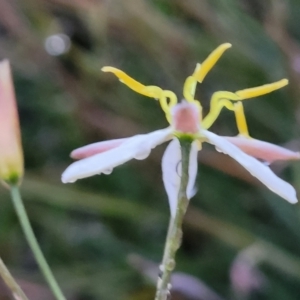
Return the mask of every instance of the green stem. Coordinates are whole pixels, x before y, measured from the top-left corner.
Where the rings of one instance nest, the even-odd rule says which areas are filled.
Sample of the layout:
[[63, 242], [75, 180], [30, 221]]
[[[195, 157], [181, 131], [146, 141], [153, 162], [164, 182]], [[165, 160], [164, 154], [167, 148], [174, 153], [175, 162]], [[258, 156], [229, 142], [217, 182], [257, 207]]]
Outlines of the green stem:
[[11, 291], [13, 295], [16, 300], [28, 300], [28, 299], [18, 284], [12, 276], [7, 268], [1, 258], [0, 259], [0, 274], [3, 280], [4, 281]]
[[170, 252], [166, 251], [168, 247], [167, 248], [167, 244], [170, 240], [173, 232], [174, 220], [174, 218], [171, 217], [169, 221], [168, 230], [167, 232], [166, 243], [163, 256], [162, 262], [160, 266], [160, 270], [162, 274], [163, 273], [165, 264], [168, 259], [169, 253]]
[[155, 300], [167, 300], [170, 293], [171, 285], [170, 283], [172, 271], [175, 267], [175, 256], [177, 251], [180, 246], [182, 238], [182, 227], [183, 219], [185, 215], [188, 205], [189, 201], [186, 194], [187, 187], [189, 179], [189, 159], [191, 147], [191, 141], [186, 139], [180, 139], [181, 150], [182, 160], [182, 173], [180, 187], [178, 195], [178, 201], [176, 213], [174, 218], [171, 218], [169, 226], [163, 258], [162, 263], [160, 267], [161, 275], [158, 280]]
[[64, 300], [66, 299], [60, 289], [40, 248], [33, 231], [31, 226], [24, 206], [21, 197], [18, 186], [11, 186], [11, 195], [15, 209], [17, 213], [22, 229], [34, 255], [39, 266], [41, 271], [43, 274], [50, 288], [55, 296], [56, 300]]

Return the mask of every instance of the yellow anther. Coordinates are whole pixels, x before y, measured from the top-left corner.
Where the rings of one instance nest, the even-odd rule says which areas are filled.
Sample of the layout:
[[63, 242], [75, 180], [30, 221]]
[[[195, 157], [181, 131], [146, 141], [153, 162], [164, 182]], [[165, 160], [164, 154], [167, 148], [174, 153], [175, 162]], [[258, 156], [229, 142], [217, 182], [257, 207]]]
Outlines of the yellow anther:
[[201, 84], [205, 77], [212, 68], [220, 58], [225, 51], [232, 46], [230, 43], [225, 43], [221, 45], [210, 54], [207, 58], [201, 65], [199, 64], [198, 63], [195, 71], [192, 76]]
[[240, 134], [244, 136], [249, 137], [249, 133], [247, 124], [243, 106], [242, 102], [238, 102], [234, 104], [234, 109], [236, 120], [237, 125], [239, 133]]
[[239, 96], [240, 100], [251, 98], [259, 96], [266, 94], [283, 87], [287, 85], [288, 84], [288, 80], [286, 79], [282, 79], [282, 80], [269, 84], [264, 85], [257, 87], [246, 89], [235, 92], [236, 95]]
[[104, 72], [111, 72], [116, 76], [118, 77], [120, 81], [136, 92], [149, 97], [159, 99], [162, 91], [162, 89], [158, 87], [154, 86], [146, 86], [140, 83], [126, 74], [126, 73], [116, 68], [110, 67], [103, 67], [101, 70]]

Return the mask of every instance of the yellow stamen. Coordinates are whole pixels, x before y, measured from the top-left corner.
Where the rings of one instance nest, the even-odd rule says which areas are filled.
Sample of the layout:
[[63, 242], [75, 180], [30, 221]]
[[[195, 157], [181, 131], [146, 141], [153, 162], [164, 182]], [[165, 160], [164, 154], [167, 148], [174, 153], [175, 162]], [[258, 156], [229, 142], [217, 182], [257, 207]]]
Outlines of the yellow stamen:
[[140, 83], [126, 74], [126, 73], [116, 68], [110, 67], [103, 67], [101, 70], [104, 72], [111, 72], [116, 76], [118, 77], [120, 81], [136, 92], [149, 97], [159, 99], [162, 92], [162, 89], [156, 86], [146, 86]]
[[196, 86], [197, 82], [202, 83], [202, 82], [207, 74], [220, 58], [225, 51], [232, 46], [231, 45], [230, 43], [226, 43], [221, 45], [210, 54], [205, 61], [201, 64], [198, 63], [192, 76], [187, 77], [187, 78], [184, 84], [183, 93], [184, 97], [188, 102], [199, 103], [198, 105], [201, 109], [201, 103], [194, 99], [195, 95]]
[[168, 113], [170, 109], [168, 104], [167, 97], [164, 93], [162, 93], [159, 99], [159, 104], [160, 102], [161, 107], [166, 114]]
[[241, 103], [236, 105], [229, 108], [226, 100], [224, 103], [224, 99], [235, 101], [239, 101], [259, 96], [266, 94], [283, 87], [288, 84], [288, 79], [282, 79], [282, 80], [269, 84], [257, 87], [241, 90], [234, 93], [225, 91], [219, 91], [214, 93], [211, 99], [211, 106], [210, 110], [208, 114], [204, 119], [202, 124], [204, 128], [208, 129], [213, 123], [217, 118], [221, 111], [224, 106], [231, 110], [235, 111], [236, 120], [239, 131], [240, 134], [244, 135], [249, 136], [245, 117], [243, 107]]
[[201, 65], [199, 64], [198, 63], [195, 71], [192, 76], [201, 84], [205, 77], [212, 68], [220, 58], [225, 51], [232, 46], [230, 43], [225, 43], [221, 45], [210, 54], [207, 58]]
[[237, 125], [239, 133], [240, 134], [244, 136], [249, 137], [249, 133], [247, 124], [243, 106], [242, 102], [238, 102], [234, 104], [234, 109], [236, 120]]
[[169, 109], [176, 105], [177, 103], [177, 98], [175, 94], [173, 92], [168, 90], [164, 90], [163, 93], [165, 96], [165, 97], [169, 98], [169, 102], [168, 105]]
[[210, 110], [207, 116], [203, 119], [202, 123], [202, 127], [206, 129], [208, 129], [215, 121], [219, 115], [223, 107], [225, 107], [230, 110], [234, 111], [234, 106], [232, 102], [221, 95], [224, 93], [230, 93], [228, 92], [215, 92], [212, 97]]
[[[171, 108], [177, 104], [177, 98], [175, 94], [172, 91], [166, 90], [165, 89], [162, 93], [160, 98], [159, 99], [159, 100], [161, 107], [165, 113], [167, 119], [170, 124], [171, 122]], [[169, 98], [169, 102], [168, 100]]]
[[[266, 94], [283, 87], [288, 84], [288, 79], [283, 79], [274, 83], [264, 85], [257, 87], [236, 91], [235, 93], [224, 91], [215, 92], [212, 96], [209, 112], [202, 122], [201, 126], [207, 130], [215, 121], [224, 107], [234, 112], [239, 133], [245, 136], [249, 136], [246, 120], [242, 103], [239, 101], [246, 99], [252, 98]], [[171, 125], [171, 108], [177, 104], [177, 97], [172, 91], [164, 90], [157, 86], [146, 86], [135, 80], [119, 69], [107, 66], [102, 68], [102, 71], [107, 72], [112, 72], [122, 82], [134, 91], [148, 97], [154, 98], [159, 101], [161, 107], [165, 113], [167, 120]], [[215, 49], [206, 59], [202, 64], [197, 64], [194, 73], [186, 79], [183, 89], [183, 93], [185, 100], [194, 104], [199, 108], [200, 114], [199, 120], [202, 121], [202, 107], [199, 101], [195, 100], [195, 94], [197, 82], [202, 83], [205, 77], [227, 49], [231, 47], [231, 43], [224, 43]], [[230, 101], [238, 101], [238, 102], [234, 104]]]
[[102, 68], [102, 72], [111, 72], [118, 77], [120, 81], [126, 85], [134, 91], [145, 96], [157, 99], [166, 115], [168, 122], [171, 123], [171, 116], [170, 109], [177, 104], [177, 98], [175, 94], [171, 91], [167, 90], [163, 90], [157, 86], [146, 86], [137, 81], [128, 75], [124, 72], [116, 68], [106, 66]]
[[189, 102], [195, 102], [195, 99], [194, 99], [196, 87], [197, 81], [194, 77], [190, 76], [188, 76], [184, 84], [183, 93], [184, 98]]
[[269, 84], [264, 85], [257, 87], [246, 89], [235, 92], [236, 95], [239, 96], [240, 99], [239, 100], [247, 99], [259, 96], [266, 94], [283, 87], [287, 85], [288, 84], [288, 80], [286, 79], [282, 79], [282, 80]]

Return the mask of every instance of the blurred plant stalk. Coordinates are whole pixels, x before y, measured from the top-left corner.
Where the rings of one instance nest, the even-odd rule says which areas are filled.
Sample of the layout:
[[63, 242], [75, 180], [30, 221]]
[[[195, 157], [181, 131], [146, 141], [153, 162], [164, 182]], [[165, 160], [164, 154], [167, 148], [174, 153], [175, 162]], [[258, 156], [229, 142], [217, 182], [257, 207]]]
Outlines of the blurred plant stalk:
[[53, 274], [42, 252], [35, 236], [26, 212], [20, 193], [18, 186], [14, 185], [10, 185], [11, 197], [22, 228], [28, 243], [41, 270], [48, 284], [54, 295], [57, 300], [64, 300], [66, 299], [61, 291], [57, 282], [55, 279]]
[[179, 139], [180, 143], [182, 159], [182, 172], [176, 212], [175, 217], [171, 216], [166, 241], [163, 257], [162, 263], [160, 266], [160, 272], [157, 284], [155, 300], [165, 300], [169, 298], [171, 287], [171, 274], [175, 267], [176, 263], [175, 257], [176, 253], [179, 248], [181, 244], [182, 238], [182, 227], [183, 219], [185, 215], [189, 202], [189, 200], [186, 193], [189, 180], [189, 165], [191, 146], [192, 140], [188, 140], [183, 137]]
[[14, 299], [19, 300], [28, 300], [28, 299], [20, 287], [11, 274], [7, 268], [1, 258], [0, 260], [0, 274], [3, 280], [10, 289], [12, 292]]
[[[0, 178], [10, 190], [12, 200], [22, 228], [26, 238], [40, 268], [49, 286], [57, 300], [65, 300], [65, 299], [46, 261], [40, 248], [31, 226], [19, 191], [19, 185], [22, 180], [24, 171], [23, 152], [21, 142], [20, 128], [11, 72], [9, 62], [6, 60], [0, 63]], [[14, 294], [13, 285], [14, 289], [16, 285], [8, 284]], [[1, 273], [2, 276], [8, 273]], [[10, 283], [12, 282], [10, 277]], [[22, 299], [28, 299], [23, 297]]]

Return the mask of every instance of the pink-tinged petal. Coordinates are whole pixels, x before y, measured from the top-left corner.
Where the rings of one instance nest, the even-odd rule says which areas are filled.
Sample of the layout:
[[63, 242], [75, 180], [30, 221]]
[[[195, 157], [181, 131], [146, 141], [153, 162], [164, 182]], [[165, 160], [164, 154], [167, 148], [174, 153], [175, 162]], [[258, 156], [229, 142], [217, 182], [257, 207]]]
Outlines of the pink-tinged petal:
[[113, 168], [126, 162], [134, 158], [140, 160], [145, 159], [156, 146], [172, 138], [172, 128], [165, 128], [167, 129], [160, 130], [147, 134], [134, 136], [128, 139], [118, 147], [112, 149], [102, 153], [91, 156], [92, 157], [85, 158], [72, 164], [66, 169], [62, 175], [62, 183], [74, 182], [79, 179], [84, 178], [103, 173], [108, 174], [112, 172]]
[[200, 126], [200, 112], [199, 108], [195, 104], [184, 101], [182, 101], [182, 102], [174, 106], [171, 111], [172, 120], [172, 124], [175, 130], [184, 133], [189, 133], [194, 134], [198, 133]]
[[124, 138], [122, 139], [117, 139], [100, 142], [98, 142], [81, 147], [72, 151], [70, 155], [73, 159], [81, 159], [85, 158], [110, 150], [119, 146], [127, 140], [130, 138]]
[[16, 183], [22, 178], [24, 170], [23, 161], [23, 154], [21, 142], [19, 121], [13, 84], [10, 67], [8, 60], [0, 61], [0, 179], [12, 183]]
[[265, 161], [270, 163], [277, 160], [300, 160], [300, 152], [295, 152], [279, 146], [266, 142], [251, 138], [236, 136], [238, 137], [222, 137], [239, 148], [244, 152], [249, 155]]
[[202, 130], [201, 133], [207, 138], [209, 143], [215, 145], [216, 149], [230, 156], [238, 162], [254, 176], [258, 179], [264, 184], [272, 191], [291, 203], [295, 203], [298, 201], [296, 197], [296, 192], [294, 188], [288, 183], [276, 176], [271, 170], [271, 169], [256, 159], [250, 156], [243, 152], [237, 147], [228, 141], [226, 139], [206, 130]]
[[[178, 199], [178, 195], [180, 187], [180, 182], [182, 170], [181, 161], [181, 151], [180, 144], [178, 139], [173, 139], [166, 149], [163, 156], [162, 161], [162, 166], [163, 180], [166, 191], [168, 196], [171, 214], [174, 219], [177, 207]], [[189, 175], [189, 180], [186, 193], [189, 200], [194, 194], [195, 192], [195, 183], [197, 172], [197, 165], [198, 167], [197, 158], [198, 150], [197, 146], [197, 142], [193, 142], [192, 145], [190, 154]]]

